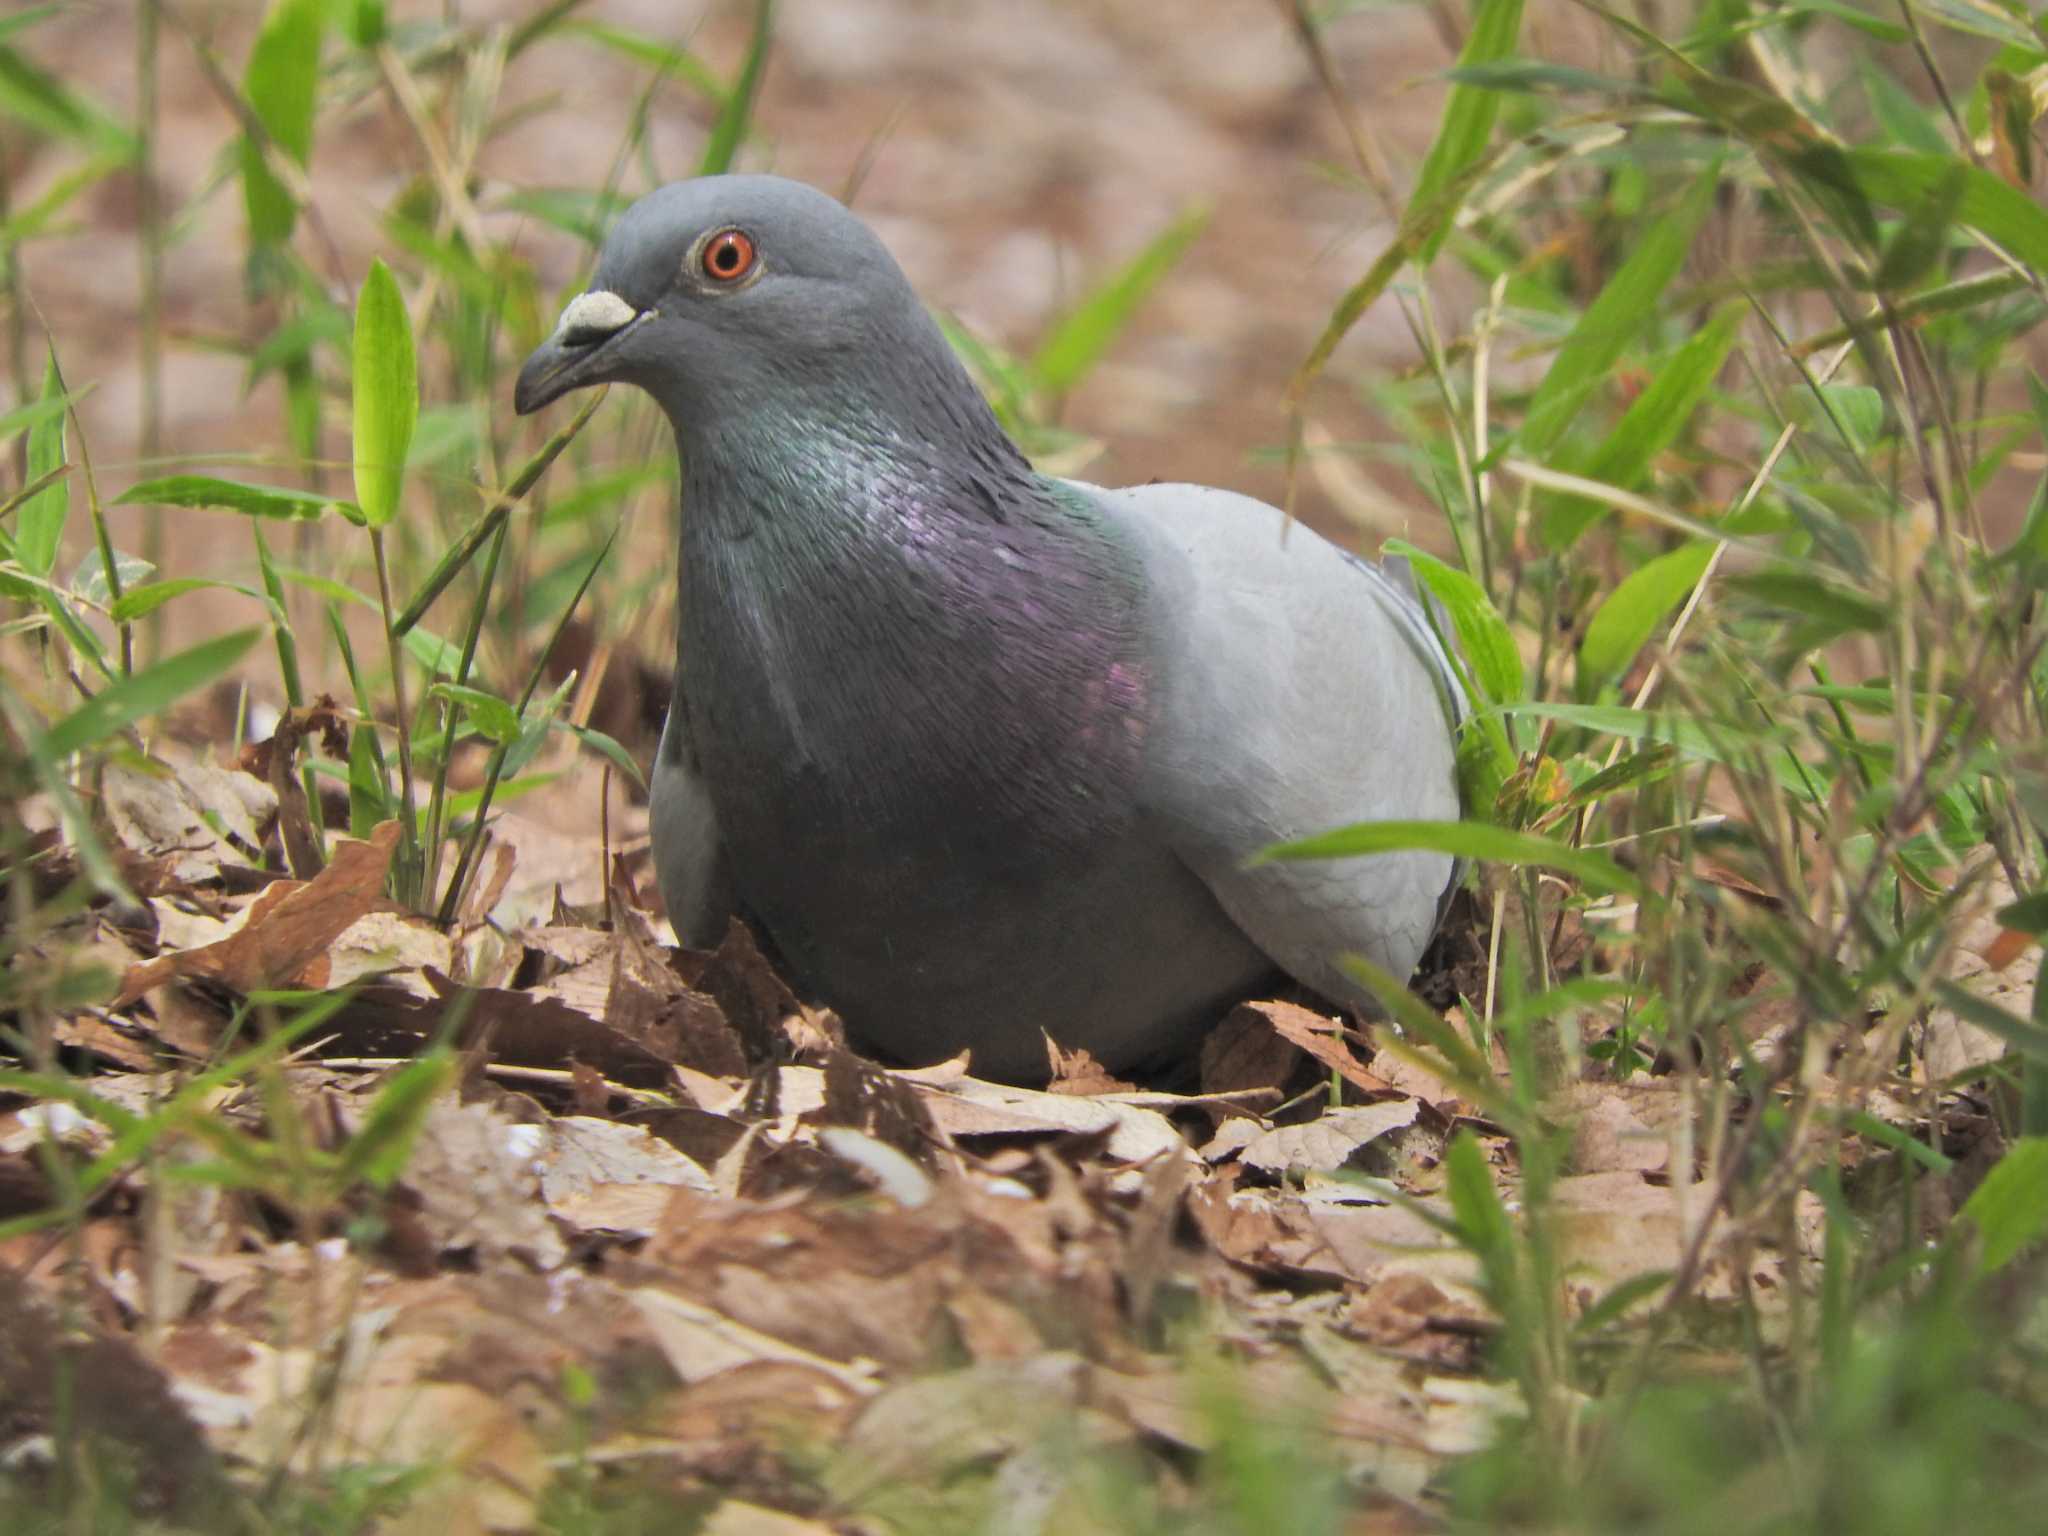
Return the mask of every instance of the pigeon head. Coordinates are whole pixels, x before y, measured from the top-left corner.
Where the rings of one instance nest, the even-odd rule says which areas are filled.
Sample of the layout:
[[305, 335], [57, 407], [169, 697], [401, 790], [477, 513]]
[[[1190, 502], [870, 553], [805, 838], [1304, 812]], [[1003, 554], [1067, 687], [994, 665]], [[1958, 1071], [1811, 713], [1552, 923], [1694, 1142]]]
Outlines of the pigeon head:
[[667, 185], [633, 203], [604, 242], [591, 288], [568, 304], [554, 333], [526, 360], [513, 399], [520, 414], [530, 413], [575, 389], [603, 382], [627, 382], [650, 393], [686, 437], [735, 411], [787, 410], [808, 395], [886, 394], [893, 373], [932, 374], [935, 348], [943, 372], [958, 372], [942, 339], [892, 258], [868, 228], [832, 197], [802, 184], [773, 176], [728, 174]]

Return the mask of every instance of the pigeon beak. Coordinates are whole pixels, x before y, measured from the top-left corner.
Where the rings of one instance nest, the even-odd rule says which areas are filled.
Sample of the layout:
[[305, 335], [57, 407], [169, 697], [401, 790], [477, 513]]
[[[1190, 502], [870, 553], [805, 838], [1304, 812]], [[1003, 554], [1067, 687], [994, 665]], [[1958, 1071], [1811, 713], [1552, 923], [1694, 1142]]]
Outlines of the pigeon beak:
[[517, 414], [528, 415], [576, 388], [604, 380], [603, 359], [611, 342], [658, 312], [637, 310], [616, 293], [598, 288], [576, 296], [566, 307], [554, 333], [532, 353], [521, 368], [515, 387], [514, 404]]

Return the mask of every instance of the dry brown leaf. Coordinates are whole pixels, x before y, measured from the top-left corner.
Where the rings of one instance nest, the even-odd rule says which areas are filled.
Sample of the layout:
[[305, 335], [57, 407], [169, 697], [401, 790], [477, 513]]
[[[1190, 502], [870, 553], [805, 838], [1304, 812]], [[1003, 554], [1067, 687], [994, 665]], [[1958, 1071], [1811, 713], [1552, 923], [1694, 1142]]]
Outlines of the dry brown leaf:
[[1342, 1022], [1286, 1001], [1267, 1001], [1242, 1005], [1263, 1019], [1273, 1031], [1328, 1069], [1336, 1072], [1361, 1091], [1370, 1095], [1393, 1095], [1401, 1091], [1360, 1062], [1344, 1038]]
[[335, 938], [327, 950], [328, 970], [323, 984], [330, 989], [373, 978], [385, 978], [388, 984], [422, 999], [433, 999], [437, 995], [422, 973], [429, 969], [447, 973], [452, 967], [453, 946], [450, 937], [431, 922], [394, 911], [376, 911], [357, 919]]
[[878, 1389], [877, 1372], [872, 1360], [834, 1360], [770, 1336], [702, 1304], [664, 1289], [642, 1287], [628, 1293], [680, 1380], [690, 1385], [739, 1367], [767, 1362], [799, 1366], [825, 1379], [835, 1392], [867, 1397]]
[[1291, 1080], [1301, 1060], [1301, 1051], [1276, 1033], [1263, 1015], [1241, 1007], [1228, 1014], [1205, 1037], [1201, 1046], [1199, 1083], [1204, 1093], [1232, 1093], [1248, 1089], [1270, 1088], [1278, 1092]]
[[567, 1249], [541, 1203], [537, 1160], [547, 1140], [544, 1126], [518, 1123], [493, 1106], [482, 1102], [463, 1104], [444, 1097], [429, 1107], [403, 1181], [421, 1200], [419, 1218], [440, 1251], [475, 1250], [486, 1258], [513, 1255], [545, 1271], [566, 1259]]
[[335, 940], [377, 902], [401, 830], [395, 821], [378, 825], [367, 842], [340, 841], [327, 867], [311, 882], [275, 881], [258, 898], [240, 929], [203, 948], [164, 955], [129, 968], [115, 1006], [124, 1006], [176, 977], [205, 978], [245, 992], [289, 983], [318, 988], [327, 986], [327, 952]]
[[585, 1116], [562, 1116], [548, 1120], [538, 1161], [541, 1195], [553, 1215], [572, 1229], [646, 1235], [656, 1229], [673, 1188], [681, 1187], [708, 1194], [715, 1188], [706, 1169], [646, 1128]]
[[1092, 1055], [1084, 1049], [1065, 1050], [1049, 1034], [1045, 1038], [1051, 1075], [1046, 1091], [1057, 1094], [1086, 1095], [1135, 1091], [1136, 1085], [1113, 1075]]
[[[218, 880], [222, 865], [242, 862], [262, 844], [262, 829], [276, 812], [275, 795], [261, 782], [240, 771], [230, 772], [202, 763], [187, 763], [175, 771], [112, 761], [104, 766], [100, 780], [100, 803], [116, 839], [132, 852], [163, 861], [164, 874], [185, 884]], [[209, 816], [226, 830], [228, 838], [215, 830]]]
[[954, 1138], [1049, 1133], [1106, 1136], [1105, 1151], [1125, 1162], [1145, 1162], [1162, 1155], [1177, 1155], [1186, 1149], [1185, 1138], [1162, 1113], [1101, 1098], [1051, 1094], [968, 1078], [942, 1090], [918, 1085], [934, 1126]]
[[1406, 1098], [1333, 1111], [1303, 1124], [1273, 1128], [1248, 1143], [1239, 1154], [1240, 1162], [1270, 1174], [1283, 1175], [1293, 1168], [1331, 1172], [1350, 1164], [1377, 1139], [1414, 1124], [1422, 1107], [1416, 1099]]
[[[1965, 989], [2023, 1018], [2029, 1015], [2043, 951], [2037, 944], [2006, 956], [1995, 912], [2015, 899], [2011, 885], [2000, 875], [1980, 882], [1969, 899], [1968, 915], [1961, 928], [1950, 971], [1951, 978]], [[2006, 1054], [2004, 1038], [1938, 1004], [1928, 1009], [1921, 1062], [1928, 1081], [1939, 1084], [1966, 1081]]]
[[1081, 1357], [1066, 1353], [1046, 1353], [1015, 1361], [993, 1361], [899, 1383], [875, 1399], [858, 1417], [822, 1473], [822, 1482], [840, 1506], [854, 1506], [890, 1484], [935, 1482], [964, 1465], [1015, 1452], [1058, 1432], [1071, 1438], [1078, 1426], [1086, 1436], [1088, 1419], [1081, 1406], [1087, 1368]]
[[1677, 1110], [1675, 1091], [1661, 1085], [1645, 1093], [1632, 1092], [1633, 1085], [1582, 1083], [1571, 1085], [1561, 1096], [1560, 1109], [1572, 1122], [1571, 1169], [1580, 1174], [1620, 1171], [1639, 1173], [1660, 1171], [1668, 1165], [1671, 1146], [1666, 1132], [1646, 1125], [1632, 1102], [1653, 1095], [1668, 1102], [1670, 1108]]

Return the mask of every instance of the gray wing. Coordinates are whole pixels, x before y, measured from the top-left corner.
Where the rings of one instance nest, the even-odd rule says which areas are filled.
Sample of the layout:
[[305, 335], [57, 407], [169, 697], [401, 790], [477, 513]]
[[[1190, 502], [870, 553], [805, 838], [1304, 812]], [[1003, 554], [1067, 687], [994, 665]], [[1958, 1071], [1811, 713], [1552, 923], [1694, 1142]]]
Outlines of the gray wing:
[[1454, 735], [1466, 707], [1454, 673], [1417, 601], [1393, 574], [1345, 552], [1262, 503], [1224, 491], [1177, 484], [1093, 492], [1141, 552], [1153, 607], [1155, 671], [1162, 688], [1144, 798], [1176, 850], [1241, 930], [1283, 969], [1332, 998], [1363, 1005], [1369, 1000], [1333, 962], [1338, 953], [1358, 952], [1405, 980], [1428, 943], [1459, 870], [1448, 856], [1416, 850], [1342, 860], [1243, 866], [1258, 849], [1362, 821], [1459, 817]]
[[705, 950], [719, 944], [736, 909], [736, 899], [709, 792], [690, 741], [688, 711], [679, 678], [664, 727], [650, 786], [650, 833], [657, 876], [670, 920], [682, 945]]

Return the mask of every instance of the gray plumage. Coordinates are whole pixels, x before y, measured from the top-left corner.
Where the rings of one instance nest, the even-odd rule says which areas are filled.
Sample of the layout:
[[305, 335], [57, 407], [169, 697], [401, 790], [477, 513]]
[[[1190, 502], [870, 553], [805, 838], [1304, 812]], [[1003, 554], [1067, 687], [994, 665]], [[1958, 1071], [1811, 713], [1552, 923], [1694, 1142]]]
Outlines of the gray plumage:
[[736, 909], [760, 920], [804, 982], [868, 1041], [913, 1062], [972, 1048], [978, 1072], [1017, 1079], [1045, 1074], [1044, 1034], [1122, 1069], [1184, 1052], [1225, 1005], [1280, 969], [1348, 1006], [1367, 1003], [1333, 958], [1352, 950], [1405, 977], [1429, 940], [1455, 870], [1448, 858], [1419, 851], [1332, 862], [1244, 865], [1259, 848], [1363, 820], [1456, 817], [1453, 733], [1461, 706], [1448, 665], [1407, 588], [1261, 503], [1220, 489], [1160, 484], [1116, 490], [1038, 476], [1009, 441], [881, 243], [841, 205], [806, 186], [772, 177], [730, 176], [671, 184], [630, 207], [604, 246], [595, 280], [521, 372], [515, 404], [524, 414], [579, 386], [614, 379], [645, 388], [671, 419], [684, 472], [676, 687], [653, 778], [652, 829], [658, 879], [680, 938], [714, 943]]

